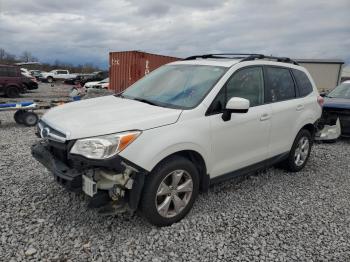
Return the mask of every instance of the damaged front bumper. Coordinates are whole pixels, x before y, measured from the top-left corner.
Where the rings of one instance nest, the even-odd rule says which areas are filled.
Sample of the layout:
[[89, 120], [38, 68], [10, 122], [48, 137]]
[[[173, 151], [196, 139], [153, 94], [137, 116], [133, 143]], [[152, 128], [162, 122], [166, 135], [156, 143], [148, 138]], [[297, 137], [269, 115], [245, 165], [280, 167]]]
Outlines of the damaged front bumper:
[[139, 167], [118, 156], [108, 160], [92, 160], [77, 156], [71, 155], [67, 152], [67, 161], [64, 161], [55, 155], [55, 151], [50, 142], [42, 140], [32, 146], [31, 150], [33, 157], [51, 171], [56, 181], [70, 191], [77, 192], [83, 192], [91, 197], [90, 202], [90, 206], [96, 208], [116, 206], [120, 207], [120, 203], [123, 203], [123, 208], [127, 210], [134, 211], [137, 209], [141, 195], [145, 177], [146, 171]]
[[324, 141], [333, 141], [339, 138], [341, 134], [341, 127], [340, 122], [338, 117], [336, 121], [336, 122], [332, 124], [328, 124], [324, 125], [322, 129], [317, 132], [315, 136], [315, 140]]

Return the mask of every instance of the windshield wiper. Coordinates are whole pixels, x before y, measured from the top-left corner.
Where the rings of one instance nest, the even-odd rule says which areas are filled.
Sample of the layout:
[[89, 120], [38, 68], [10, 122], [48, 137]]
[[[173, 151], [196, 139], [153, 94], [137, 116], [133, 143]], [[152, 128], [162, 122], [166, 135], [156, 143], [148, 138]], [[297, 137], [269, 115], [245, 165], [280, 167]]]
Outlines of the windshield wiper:
[[131, 98], [134, 100], [145, 103], [156, 106], [160, 106], [160, 105], [152, 101], [142, 98]]

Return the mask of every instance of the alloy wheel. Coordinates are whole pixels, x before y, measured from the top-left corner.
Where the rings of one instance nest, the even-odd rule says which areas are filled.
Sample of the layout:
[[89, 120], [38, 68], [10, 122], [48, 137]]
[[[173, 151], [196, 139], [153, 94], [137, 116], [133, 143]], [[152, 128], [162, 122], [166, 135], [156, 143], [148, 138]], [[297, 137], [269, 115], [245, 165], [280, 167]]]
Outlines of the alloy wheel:
[[193, 189], [193, 181], [190, 175], [187, 171], [183, 170], [175, 170], [168, 174], [161, 182], [158, 188], [155, 201], [156, 207], [159, 214], [164, 217], [169, 218], [173, 217], [177, 215], [187, 206], [190, 201], [192, 195]]
[[298, 166], [302, 166], [305, 162], [308, 156], [310, 148], [310, 144], [309, 140], [306, 136], [302, 136], [304, 137], [301, 137], [295, 150], [294, 157], [294, 161], [297, 167]]

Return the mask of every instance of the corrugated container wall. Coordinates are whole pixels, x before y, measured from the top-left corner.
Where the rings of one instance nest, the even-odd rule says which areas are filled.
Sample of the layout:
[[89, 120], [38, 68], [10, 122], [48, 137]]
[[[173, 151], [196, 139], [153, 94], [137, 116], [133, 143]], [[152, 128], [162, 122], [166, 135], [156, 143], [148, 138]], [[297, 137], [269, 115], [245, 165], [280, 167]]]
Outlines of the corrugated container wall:
[[110, 82], [109, 89], [116, 93], [120, 92], [124, 90], [138, 80], [150, 72], [163, 65], [181, 59], [179, 58], [159, 55], [153, 54], [137, 51], [125, 51], [123, 52], [110, 52], [109, 57], [109, 72]]

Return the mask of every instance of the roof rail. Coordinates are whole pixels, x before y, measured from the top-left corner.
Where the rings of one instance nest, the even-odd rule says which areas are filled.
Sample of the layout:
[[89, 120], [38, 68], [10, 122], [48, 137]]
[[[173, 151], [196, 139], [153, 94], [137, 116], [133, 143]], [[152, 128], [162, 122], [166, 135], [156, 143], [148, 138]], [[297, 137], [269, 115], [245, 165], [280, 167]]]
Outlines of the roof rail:
[[239, 53], [218, 53], [216, 54], [208, 54], [191, 56], [184, 59], [185, 60], [195, 60], [198, 58], [206, 59], [210, 58], [221, 59], [243, 59], [239, 62], [258, 60], [256, 59], [276, 60], [278, 62], [287, 63], [291, 63], [299, 66], [298, 62], [287, 57], [265, 56], [267, 55], [259, 54]]
[[255, 55], [256, 56], [261, 54], [242, 53], [217, 53], [215, 54], [208, 54], [191, 56], [184, 59], [185, 60], [194, 60], [198, 58], [206, 59], [211, 58], [226, 59], [230, 59], [237, 58], [242, 59], [242, 57], [246, 57]]
[[250, 61], [258, 59], [275, 60], [278, 62], [286, 63], [290, 63], [295, 65], [299, 65], [300, 64], [296, 61], [291, 59], [292, 58], [284, 57], [271, 56], [259, 55], [251, 55], [253, 56], [249, 56], [241, 60], [241, 62], [248, 61]]

